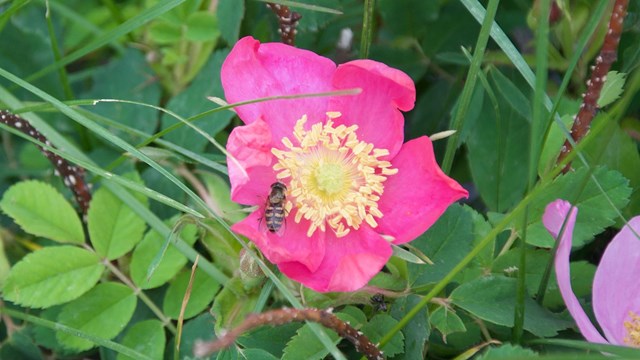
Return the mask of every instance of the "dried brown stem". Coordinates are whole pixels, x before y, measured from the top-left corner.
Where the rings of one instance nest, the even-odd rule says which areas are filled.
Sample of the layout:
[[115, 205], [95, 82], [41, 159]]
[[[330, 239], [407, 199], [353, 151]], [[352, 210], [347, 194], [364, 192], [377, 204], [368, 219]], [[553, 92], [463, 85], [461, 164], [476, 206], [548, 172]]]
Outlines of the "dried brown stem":
[[[71, 164], [65, 159], [41, 146], [38, 146], [40, 150], [56, 169], [56, 174], [62, 178], [65, 185], [72, 191], [77, 202], [83, 214], [86, 216], [91, 199], [91, 195], [89, 187], [84, 178], [84, 169]], [[11, 113], [5, 110], [0, 110], [0, 122], [13, 128], [21, 132], [50, 147], [54, 147], [48, 139], [36, 129], [26, 120], [19, 116]]]
[[294, 46], [295, 41], [295, 37], [297, 33], [297, 25], [302, 16], [296, 12], [292, 12], [288, 6], [277, 4], [271, 3], [267, 3], [267, 7], [273, 11], [277, 15], [279, 23], [279, 27], [278, 31], [281, 36], [281, 41], [286, 44]]
[[309, 309], [300, 309], [285, 308], [277, 310], [273, 310], [258, 314], [249, 315], [239, 326], [231, 330], [215, 341], [207, 342], [198, 341], [194, 346], [194, 355], [202, 357], [230, 346], [234, 343], [237, 338], [245, 332], [257, 327], [265, 325], [281, 325], [296, 321], [313, 321], [333, 330], [340, 336], [348, 340], [353, 343], [357, 351], [363, 354], [370, 360], [380, 360], [384, 359], [383, 352], [362, 333], [332, 314], [331, 310]]
[[[617, 50], [623, 28], [623, 22], [627, 12], [628, 0], [616, 0], [613, 9], [604, 41], [603, 45], [599, 54], [596, 58], [596, 63], [592, 68], [591, 76], [587, 83], [587, 90], [583, 97], [583, 102], [578, 113], [574, 118], [574, 123], [571, 130], [571, 134], [573, 141], [577, 143], [587, 134], [591, 123], [599, 108], [597, 103], [608, 72], [611, 66], [617, 59]], [[560, 163], [569, 153], [572, 149], [571, 143], [567, 139], [561, 150], [557, 163]], [[568, 172], [571, 168], [570, 162], [563, 170], [564, 173]]]

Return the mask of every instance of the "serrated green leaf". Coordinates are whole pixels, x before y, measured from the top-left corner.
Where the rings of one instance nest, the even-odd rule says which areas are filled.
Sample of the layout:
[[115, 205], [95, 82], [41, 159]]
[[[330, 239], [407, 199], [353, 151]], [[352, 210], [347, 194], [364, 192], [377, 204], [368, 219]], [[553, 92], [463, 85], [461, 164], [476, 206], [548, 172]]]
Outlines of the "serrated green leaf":
[[[372, 343], [376, 344], [399, 322], [387, 314], [378, 314], [372, 318], [369, 322], [362, 327], [361, 331], [370, 339]], [[402, 332], [397, 332], [386, 345], [381, 348], [381, 349], [387, 357], [391, 357], [402, 352], [404, 348], [404, 337]]]
[[[284, 350], [282, 360], [293, 360], [297, 359], [316, 360], [324, 359], [329, 353], [323, 345], [318, 341], [316, 336], [308, 325], [309, 324], [305, 324], [297, 331], [296, 335], [291, 338]], [[341, 312], [334, 314], [342, 320], [350, 322], [352, 326], [358, 328], [356, 319], [349, 314]], [[333, 331], [328, 331], [329, 338], [336, 344], [342, 339]]]
[[[159, 320], [151, 319], [136, 323], [129, 329], [121, 341], [122, 345], [126, 346], [138, 352], [146, 355], [153, 359], [163, 360], [165, 345], [166, 342], [164, 328], [163, 324]], [[129, 360], [133, 358], [120, 354], [117, 355], [117, 360]]]
[[[149, 289], [161, 286], [176, 275], [187, 262], [187, 258], [172, 245], [167, 243], [168, 239], [164, 239], [158, 232], [151, 230], [145, 235], [143, 239], [136, 247], [132, 255], [130, 267], [131, 277], [135, 284], [144, 289]], [[181, 236], [183, 240], [191, 245], [195, 242], [197, 229], [194, 225], [186, 225], [181, 232]], [[148, 271], [152, 266], [154, 269], [150, 278], [147, 278]], [[167, 245], [165, 250], [163, 251], [165, 244]]]
[[[453, 304], [486, 321], [496, 324], [509, 327], [513, 327], [517, 279], [511, 278], [489, 276], [467, 282], [454, 290], [450, 297]], [[524, 329], [539, 337], [548, 337], [557, 335], [558, 331], [571, 327], [571, 322], [561, 319], [556, 315], [543, 308], [530, 298], [526, 296], [525, 303], [526, 310], [524, 322]]]
[[[77, 329], [81, 332], [106, 339], [112, 339], [122, 331], [133, 315], [137, 300], [133, 290], [119, 283], [107, 282], [98, 285], [79, 298], [65, 305], [58, 317], [58, 321], [67, 326]], [[67, 333], [57, 332], [57, 339], [65, 347], [76, 350], [86, 350], [94, 346], [93, 342]]]
[[626, 73], [620, 73], [616, 71], [609, 71], [606, 76], [606, 80], [603, 85], [599, 98], [597, 102], [598, 106], [601, 107], [607, 106], [619, 98], [623, 91], [626, 79]]
[[19, 305], [36, 308], [45, 308], [67, 302], [77, 298], [89, 290], [96, 284], [103, 272], [104, 266], [97, 255], [86, 250], [71, 246], [47, 247], [27, 255], [12, 268], [3, 288], [4, 299], [11, 301]]
[[[394, 359], [403, 360], [419, 359], [423, 357], [423, 353], [425, 348], [425, 344], [430, 335], [431, 331], [428, 321], [429, 316], [427, 307], [423, 307], [409, 322], [402, 330], [405, 338], [404, 351], [402, 354], [398, 354]], [[391, 308], [391, 314], [395, 320], [400, 320], [410, 311], [420, 302], [422, 298], [416, 295], [410, 295], [395, 300]]]
[[[541, 221], [544, 210], [549, 203], [557, 199], [564, 199], [572, 202], [579, 209], [573, 236], [573, 247], [578, 248], [583, 246], [610, 225], [614, 224], [618, 211], [628, 204], [631, 189], [628, 185], [628, 180], [616, 171], [600, 167], [594, 171], [593, 175], [598, 182], [599, 186], [590, 178], [584, 190], [578, 197], [583, 182], [588, 173], [587, 168], [581, 168], [573, 172], [560, 176], [537, 197], [532, 202], [529, 208], [529, 214], [530, 224], [527, 230], [527, 242], [533, 245], [541, 247], [552, 247], [555, 240], [546, 230]], [[611, 199], [614, 209], [607, 198]], [[607, 196], [602, 193], [603, 189]]]
[[243, 356], [247, 359], [273, 360], [277, 360], [279, 359], [262, 349], [247, 349], [243, 350]]
[[408, 264], [409, 274], [409, 280], [412, 286], [421, 286], [436, 282], [443, 278], [465, 255], [470, 249], [474, 238], [472, 224], [471, 209], [455, 204], [448, 208], [445, 212], [429, 230], [411, 243], [433, 261], [433, 265], [423, 264], [425, 265]]
[[239, 37], [241, 23], [244, 16], [245, 6], [245, 0], [236, 0], [234, 1], [223, 1], [218, 4], [217, 13], [216, 13], [221, 34], [221, 37], [229, 44], [233, 44], [238, 41]]
[[64, 243], [73, 243], [82, 244], [84, 240], [84, 233], [80, 219], [70, 203], [54, 188], [50, 185], [39, 181], [32, 180], [21, 182], [12, 186], [5, 192], [0, 204], [0, 208], [28, 233]]
[[237, 343], [246, 348], [257, 348], [264, 349], [278, 358], [282, 358], [284, 349], [288, 341], [294, 337], [299, 328], [304, 325], [300, 323], [291, 323], [275, 327], [263, 327], [244, 335], [237, 340]]
[[90, 236], [90, 240], [97, 253], [109, 260], [113, 260], [118, 258], [129, 252], [137, 243], [141, 241], [146, 225], [143, 219], [139, 217], [136, 213], [108, 190], [103, 187], [98, 190], [93, 196], [87, 216], [88, 222], [88, 231]]
[[186, 38], [192, 41], [216, 41], [220, 35], [220, 31], [218, 28], [217, 20], [214, 14], [204, 11], [199, 11], [189, 15], [187, 22], [187, 27]]
[[[195, 274], [193, 284], [184, 315], [184, 319], [188, 319], [197, 315], [205, 309], [213, 300], [215, 295], [220, 287], [220, 284], [197, 267]], [[178, 319], [183, 300], [191, 274], [191, 272], [186, 270], [180, 273], [170, 283], [164, 298], [163, 305], [163, 312], [168, 316], [174, 319]]]
[[443, 305], [431, 313], [430, 320], [431, 324], [446, 338], [449, 334], [457, 332], [462, 332], [466, 331], [463, 321], [452, 311], [447, 309]]
[[164, 21], [159, 20], [154, 22], [150, 25], [148, 29], [150, 40], [158, 44], [171, 44], [180, 41], [181, 37], [181, 29], [179, 25]]
[[9, 359], [32, 360], [39, 360], [44, 359], [41, 351], [31, 339], [29, 328], [22, 328], [13, 332], [12, 332], [8, 338], [5, 338], [0, 348], [0, 359]]

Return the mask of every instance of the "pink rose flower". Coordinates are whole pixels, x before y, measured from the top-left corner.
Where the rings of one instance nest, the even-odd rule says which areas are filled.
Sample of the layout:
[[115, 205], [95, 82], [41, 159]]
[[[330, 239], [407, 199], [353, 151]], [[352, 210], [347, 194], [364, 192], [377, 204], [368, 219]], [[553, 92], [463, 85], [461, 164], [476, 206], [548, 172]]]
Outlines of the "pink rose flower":
[[[227, 101], [232, 103], [271, 96], [325, 92], [357, 88], [363, 89], [359, 95], [275, 100], [240, 106], [235, 109], [245, 125], [233, 129], [227, 144], [232, 199], [239, 203], [259, 206], [258, 210], [232, 227], [234, 231], [247, 237], [287, 276], [317, 291], [351, 291], [361, 288], [385, 265], [392, 253], [390, 243], [399, 244], [411, 241], [431, 226], [449, 205], [468, 194], [458, 183], [444, 174], [436, 163], [430, 138], [421, 137], [403, 144], [404, 111], [412, 110], [415, 100], [415, 88], [411, 79], [402, 72], [375, 61], [359, 60], [337, 66], [330, 60], [312, 52], [277, 43], [262, 44], [250, 37], [245, 37], [236, 44], [222, 66], [221, 78]], [[271, 187], [276, 181], [286, 185], [284, 233], [267, 231], [261, 225]]]
[[607, 343], [626, 346], [640, 347], [640, 283], [639, 279], [640, 269], [640, 216], [634, 217], [613, 239], [606, 248], [595, 273], [592, 289], [592, 303], [595, 316], [604, 334], [604, 338], [589, 319], [571, 288], [569, 261], [572, 244], [572, 236], [578, 210], [565, 200], [556, 200], [548, 205], [543, 216], [543, 223], [552, 236], [557, 237], [567, 216], [565, 229], [559, 243], [555, 260], [555, 269], [558, 285], [562, 296], [570, 313], [575, 320], [580, 331], [588, 341], [596, 343]]

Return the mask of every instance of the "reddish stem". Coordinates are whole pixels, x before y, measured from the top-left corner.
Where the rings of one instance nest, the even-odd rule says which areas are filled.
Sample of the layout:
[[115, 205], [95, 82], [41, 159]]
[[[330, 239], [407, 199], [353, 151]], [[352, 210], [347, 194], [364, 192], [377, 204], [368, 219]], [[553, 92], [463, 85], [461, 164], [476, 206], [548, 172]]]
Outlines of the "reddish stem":
[[214, 341], [208, 342], [197, 341], [194, 347], [194, 355], [198, 357], [203, 357], [227, 347], [231, 346], [239, 336], [245, 332], [257, 327], [265, 325], [281, 325], [296, 321], [313, 321], [333, 330], [340, 336], [348, 340], [353, 343], [357, 351], [363, 354], [370, 360], [380, 360], [384, 359], [383, 352], [362, 333], [332, 314], [330, 310], [308, 309], [300, 309], [284, 308], [277, 310], [273, 310], [258, 314], [251, 314], [237, 327], [228, 332]]
[[[611, 66], [617, 59], [617, 50], [623, 28], [623, 22], [627, 12], [628, 0], [616, 0], [613, 9], [604, 41], [603, 45], [599, 54], [596, 58], [596, 63], [592, 68], [591, 78], [587, 81], [587, 90], [583, 97], [583, 102], [578, 113], [574, 118], [574, 123], [571, 130], [571, 134], [573, 141], [577, 143], [587, 134], [591, 123], [599, 108], [597, 102], [607, 75]], [[572, 149], [571, 143], [566, 139], [556, 163], [560, 163], [568, 154]], [[567, 172], [572, 168], [569, 162], [563, 170], [563, 174]]]
[[297, 33], [297, 25], [302, 16], [296, 12], [292, 12], [288, 6], [280, 5], [281, 4], [268, 3], [267, 6], [270, 9], [277, 15], [279, 23], [279, 27], [278, 31], [281, 36], [281, 41], [286, 44], [294, 46], [295, 41], [295, 37]]
[[[72, 191], [77, 202], [83, 214], [86, 215], [88, 210], [91, 199], [91, 195], [89, 187], [85, 181], [84, 176], [84, 169], [70, 164], [67, 160], [43, 147], [38, 145], [39, 149], [49, 160], [56, 169], [56, 174], [62, 178], [65, 185]], [[25, 119], [6, 110], [0, 110], [0, 122], [13, 128], [23, 133], [48, 146], [54, 147], [46, 137], [36, 129]]]

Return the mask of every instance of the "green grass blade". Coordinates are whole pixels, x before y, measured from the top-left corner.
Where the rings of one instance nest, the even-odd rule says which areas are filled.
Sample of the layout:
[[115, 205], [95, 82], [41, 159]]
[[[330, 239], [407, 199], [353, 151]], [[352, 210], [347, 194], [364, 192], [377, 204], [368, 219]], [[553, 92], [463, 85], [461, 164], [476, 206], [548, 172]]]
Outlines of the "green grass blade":
[[365, 0], [364, 5], [363, 26], [362, 30], [360, 52], [359, 56], [362, 60], [368, 58], [369, 54], [370, 47], [373, 41], [374, 19], [375, 0]]
[[165, 13], [184, 2], [186, 0], [168, 0], [159, 2], [155, 5], [149, 8], [144, 10], [134, 17], [113, 29], [99, 36], [88, 44], [68, 55], [62, 59], [46, 67], [27, 77], [25, 80], [31, 82], [42, 77], [50, 72], [66, 65], [107, 44], [115, 41], [122, 36], [127, 34], [154, 19]]
[[442, 170], [446, 173], [450, 172], [455, 152], [458, 146], [459, 138], [463, 123], [470, 104], [473, 93], [484, 55], [486, 47], [490, 34], [491, 26], [494, 22], [495, 15], [497, 11], [499, 0], [491, 0], [488, 5], [488, 10], [482, 22], [482, 26], [477, 40], [474, 53], [457, 109], [450, 129], [457, 131], [448, 140], [444, 158], [442, 166]]

